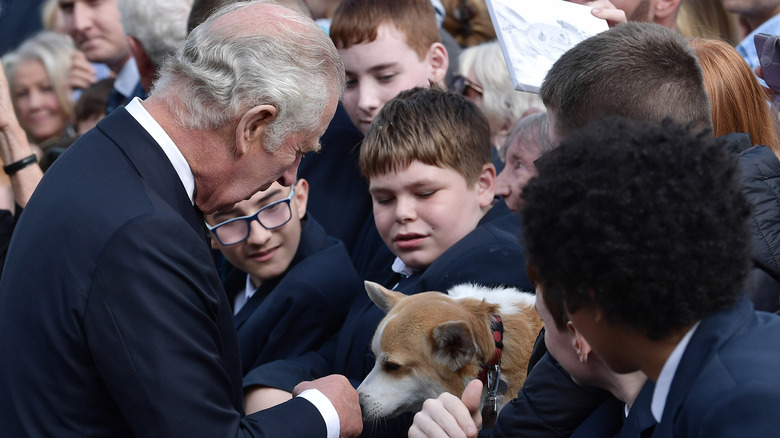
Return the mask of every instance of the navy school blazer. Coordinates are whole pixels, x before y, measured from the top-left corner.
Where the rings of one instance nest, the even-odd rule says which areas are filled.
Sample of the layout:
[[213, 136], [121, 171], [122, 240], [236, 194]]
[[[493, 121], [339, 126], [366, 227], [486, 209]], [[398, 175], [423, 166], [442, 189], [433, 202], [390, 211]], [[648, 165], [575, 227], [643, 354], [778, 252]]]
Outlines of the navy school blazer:
[[[520, 232], [520, 221], [517, 213], [511, 213], [503, 201], [499, 201], [482, 219], [477, 228], [446, 251], [424, 271], [401, 280], [396, 289], [409, 295], [425, 291], [445, 291], [454, 285], [467, 282], [493, 286], [512, 286], [527, 291], [533, 290], [526, 272], [524, 250], [518, 239]], [[338, 334], [332, 337], [320, 350], [306, 354], [296, 359], [272, 362], [255, 369], [247, 375], [244, 381], [244, 386], [263, 385], [290, 390], [299, 382], [334, 373], [346, 375], [356, 387], [373, 367], [375, 359], [370, 347], [370, 341], [379, 322], [384, 316], [383, 311], [373, 304], [366, 294], [362, 292], [353, 301], [344, 325]], [[398, 280], [386, 265], [384, 286], [392, 287]]]
[[[351, 303], [357, 294], [364, 294], [364, 286], [356, 271], [342, 242], [328, 235], [310, 214], [303, 224], [299, 246], [287, 271], [279, 278], [265, 282], [260, 287], [235, 316], [235, 320], [244, 375], [257, 366], [274, 360], [292, 358], [318, 348], [341, 328]], [[245, 289], [247, 274], [234, 267], [225, 285], [229, 298]]]

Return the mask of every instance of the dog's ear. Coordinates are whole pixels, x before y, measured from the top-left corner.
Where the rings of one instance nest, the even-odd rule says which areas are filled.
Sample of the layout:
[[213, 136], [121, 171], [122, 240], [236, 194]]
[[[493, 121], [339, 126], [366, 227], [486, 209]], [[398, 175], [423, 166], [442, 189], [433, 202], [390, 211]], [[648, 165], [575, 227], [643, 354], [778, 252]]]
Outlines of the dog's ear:
[[440, 324], [433, 329], [432, 334], [435, 360], [446, 365], [453, 371], [457, 371], [472, 360], [476, 353], [476, 345], [473, 334], [466, 321], [449, 321]]
[[389, 290], [380, 285], [380, 284], [369, 281], [365, 281], [364, 284], [369, 297], [376, 305], [386, 313], [388, 313], [397, 302], [407, 296], [401, 293]]

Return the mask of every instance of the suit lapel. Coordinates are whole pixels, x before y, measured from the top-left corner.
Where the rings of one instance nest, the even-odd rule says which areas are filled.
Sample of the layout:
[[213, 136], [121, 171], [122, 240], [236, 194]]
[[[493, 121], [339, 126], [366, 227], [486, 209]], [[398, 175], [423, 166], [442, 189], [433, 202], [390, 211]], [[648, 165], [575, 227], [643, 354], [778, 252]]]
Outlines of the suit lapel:
[[673, 379], [666, 402], [661, 421], [655, 429], [654, 436], [661, 437], [673, 435], [674, 424], [688, 394], [697, 381], [697, 378], [714, 353], [719, 350], [720, 346], [734, 335], [737, 330], [744, 325], [753, 314], [753, 307], [748, 298], [743, 298], [730, 309], [714, 313], [703, 320], [691, 339], [682, 357]]
[[203, 222], [188, 196], [186, 191], [173, 166], [161, 147], [141, 125], [122, 107], [116, 110], [99, 122], [98, 128], [106, 134], [125, 154], [141, 177], [151, 188], [184, 217], [196, 233], [203, 235]]

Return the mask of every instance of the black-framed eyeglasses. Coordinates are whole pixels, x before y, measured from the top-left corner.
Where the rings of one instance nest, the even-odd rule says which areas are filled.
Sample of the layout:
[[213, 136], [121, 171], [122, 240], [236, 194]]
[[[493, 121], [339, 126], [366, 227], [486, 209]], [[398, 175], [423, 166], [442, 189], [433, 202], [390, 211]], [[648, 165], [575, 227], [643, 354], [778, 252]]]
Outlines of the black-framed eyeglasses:
[[484, 92], [484, 88], [476, 84], [464, 76], [460, 75], [455, 75], [450, 84], [450, 91], [457, 94], [465, 95], [466, 90], [470, 89], [482, 96]]
[[249, 237], [251, 221], [256, 221], [267, 230], [272, 230], [281, 227], [291, 220], [292, 215], [290, 203], [294, 193], [294, 184], [287, 198], [271, 203], [263, 207], [252, 215], [233, 218], [218, 224], [213, 227], [206, 223], [209, 232], [214, 234], [219, 242], [224, 246], [228, 246], [237, 244], [245, 240]]

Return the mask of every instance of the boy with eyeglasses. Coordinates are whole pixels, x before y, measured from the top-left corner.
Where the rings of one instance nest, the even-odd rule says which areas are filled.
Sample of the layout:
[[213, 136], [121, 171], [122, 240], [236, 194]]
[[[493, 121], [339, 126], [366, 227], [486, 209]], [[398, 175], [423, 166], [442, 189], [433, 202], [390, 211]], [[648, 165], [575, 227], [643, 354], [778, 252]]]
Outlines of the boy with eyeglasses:
[[363, 284], [353, 267], [343, 243], [327, 235], [319, 224], [306, 213], [309, 188], [307, 180], [300, 179], [289, 189], [275, 182], [266, 190], [257, 193], [249, 199], [238, 203], [229, 211], [206, 215], [205, 219], [210, 233], [212, 248], [220, 250], [231, 266], [222, 280], [233, 308], [244, 375], [258, 365], [277, 359], [291, 358], [318, 348], [340, 328], [355, 294], [363, 292]]
[[[488, 125], [484, 116], [475, 104], [464, 97], [441, 89], [416, 87], [402, 92], [383, 107], [368, 132], [360, 153], [361, 168], [369, 183], [376, 227], [385, 245], [375, 259], [382, 264], [384, 276], [375, 278], [383, 285], [408, 295], [429, 291], [445, 291], [457, 284], [471, 283], [494, 287], [504, 286], [533, 290], [524, 267], [524, 251], [518, 240], [520, 220], [501, 200], [494, 202], [496, 172], [491, 162]], [[368, 375], [376, 360], [371, 348], [371, 340], [384, 314], [363, 292], [354, 299], [341, 331], [321, 348], [298, 358], [270, 363], [255, 369], [244, 379], [247, 412], [267, 407], [290, 397], [290, 391], [298, 382], [333, 373], [343, 374], [356, 386]], [[406, 436], [412, 415], [402, 415], [396, 419], [364, 422], [363, 436]]]

